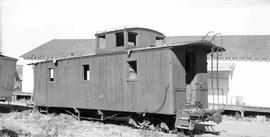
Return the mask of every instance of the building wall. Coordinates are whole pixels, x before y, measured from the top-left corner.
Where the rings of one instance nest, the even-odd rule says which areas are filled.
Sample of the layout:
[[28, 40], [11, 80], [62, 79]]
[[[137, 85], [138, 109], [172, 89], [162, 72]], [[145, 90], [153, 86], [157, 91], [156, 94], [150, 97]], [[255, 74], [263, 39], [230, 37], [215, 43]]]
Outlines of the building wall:
[[[222, 69], [218, 71], [218, 76], [216, 70], [213, 71], [213, 75], [210, 68], [208, 71], [208, 101], [211, 105], [214, 101], [215, 105], [216, 103], [223, 104], [236, 104], [236, 96], [234, 100], [235, 101], [230, 101], [229, 95], [229, 82], [231, 78], [230, 79], [231, 73], [231, 69], [228, 68], [227, 70], [222, 70]], [[213, 84], [212, 86], [212, 82], [213, 80]], [[219, 90], [216, 89], [218, 88]], [[211, 90], [212, 89], [214, 90]], [[234, 103], [231, 103], [232, 102]]]
[[34, 87], [34, 72], [33, 74], [34, 70], [32, 65], [23, 64], [25, 65], [23, 65], [23, 69], [22, 84], [22, 92], [28, 92], [33, 93]]
[[[36, 103], [39, 106], [71, 107], [82, 108], [112, 110], [139, 112], [174, 114], [173, 101], [174, 101], [173, 94], [170, 89], [169, 68], [170, 68], [169, 57], [169, 50], [167, 49], [157, 50], [135, 51], [128, 57], [127, 53], [123, 53], [91, 56], [58, 61], [56, 66], [51, 62], [42, 63], [35, 65], [35, 84], [34, 84]], [[128, 65], [127, 61], [133, 61], [137, 60], [137, 76], [135, 80], [131, 80], [127, 79], [128, 71]], [[89, 64], [90, 66], [90, 81], [83, 81], [82, 74], [82, 65]], [[55, 71], [55, 82], [49, 82], [48, 68], [50, 68], [53, 67]]]
[[242, 96], [243, 98], [243, 103], [246, 105], [257, 106], [266, 107], [270, 107], [269, 97], [270, 93], [269, 94], [270, 87], [269, 89], [270, 66], [270, 62], [256, 61], [232, 61], [232, 63], [235, 63], [235, 68], [232, 74], [230, 82], [230, 87], [229, 95], [232, 96]]
[[[224, 91], [228, 90], [228, 92], [222, 97], [220, 97], [220, 102], [222, 98], [223, 99], [225, 103], [235, 105], [246, 105], [251, 106], [270, 107], [269, 96], [270, 95], [269, 90], [269, 83], [270, 71], [269, 73], [270, 67], [270, 62], [264, 61], [247, 61], [239, 60], [240, 61], [229, 60], [224, 61], [224, 60], [219, 62], [220, 66], [224, 66], [224, 64], [226, 64], [234, 67], [227, 67], [225, 70], [231, 72], [226, 76], [221, 76], [223, 80], [224, 81], [220, 80], [220, 87], [224, 88]], [[212, 95], [209, 95], [210, 100], [209, 101], [211, 102]], [[214, 81], [214, 88], [216, 85], [216, 81]], [[211, 85], [211, 83], [208, 84]], [[208, 64], [210, 63], [209, 61]], [[208, 69], [209, 71], [209, 66]]]

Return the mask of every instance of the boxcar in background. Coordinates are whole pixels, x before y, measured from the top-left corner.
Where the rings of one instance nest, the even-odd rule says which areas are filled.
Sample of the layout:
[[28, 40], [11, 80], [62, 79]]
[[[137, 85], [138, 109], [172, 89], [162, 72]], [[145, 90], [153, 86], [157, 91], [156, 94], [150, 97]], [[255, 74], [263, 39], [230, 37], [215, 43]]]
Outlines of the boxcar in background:
[[15, 77], [16, 69], [16, 65], [17, 59], [9, 57], [2, 55], [0, 55], [0, 100], [3, 101], [7, 100], [11, 100], [13, 90], [14, 86]]

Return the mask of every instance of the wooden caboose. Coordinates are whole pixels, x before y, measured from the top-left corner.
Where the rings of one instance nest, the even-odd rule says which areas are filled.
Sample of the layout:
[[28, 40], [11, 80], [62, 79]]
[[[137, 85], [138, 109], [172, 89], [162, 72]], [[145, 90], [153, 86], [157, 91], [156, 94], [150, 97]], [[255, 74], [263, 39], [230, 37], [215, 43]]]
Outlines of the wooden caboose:
[[6, 101], [6, 100], [10, 101], [12, 96], [12, 92], [14, 87], [15, 76], [16, 70], [16, 65], [17, 59], [5, 56], [0, 54], [0, 100], [2, 101]]
[[[36, 63], [34, 69], [34, 87], [35, 105], [41, 107], [70, 108], [108, 111], [118, 113], [154, 114], [175, 117], [177, 111], [184, 110], [187, 105], [193, 105], [198, 102], [207, 108], [207, 54], [219, 48], [208, 41], [197, 41], [185, 43], [174, 43], [168, 44], [165, 40], [165, 35], [157, 31], [151, 29], [135, 27], [121, 29], [111, 30], [96, 33], [96, 53], [92, 55], [66, 58]], [[187, 100], [187, 92], [192, 95], [191, 99]]]

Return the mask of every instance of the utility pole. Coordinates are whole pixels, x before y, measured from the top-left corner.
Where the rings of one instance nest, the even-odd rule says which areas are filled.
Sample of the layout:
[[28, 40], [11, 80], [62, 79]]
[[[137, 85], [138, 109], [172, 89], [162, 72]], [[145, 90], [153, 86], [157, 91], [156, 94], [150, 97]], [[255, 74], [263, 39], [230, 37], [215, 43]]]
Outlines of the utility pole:
[[3, 32], [2, 27], [2, 0], [0, 0], [0, 56], [2, 53], [2, 30]]

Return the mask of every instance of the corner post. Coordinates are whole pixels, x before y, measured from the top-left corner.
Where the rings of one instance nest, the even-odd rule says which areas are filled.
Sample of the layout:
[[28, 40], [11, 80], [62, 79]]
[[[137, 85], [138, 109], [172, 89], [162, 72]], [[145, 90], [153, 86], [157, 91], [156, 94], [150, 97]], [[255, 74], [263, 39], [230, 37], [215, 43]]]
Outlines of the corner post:
[[128, 46], [128, 33], [125, 29], [124, 34], [124, 47], [127, 48]]

